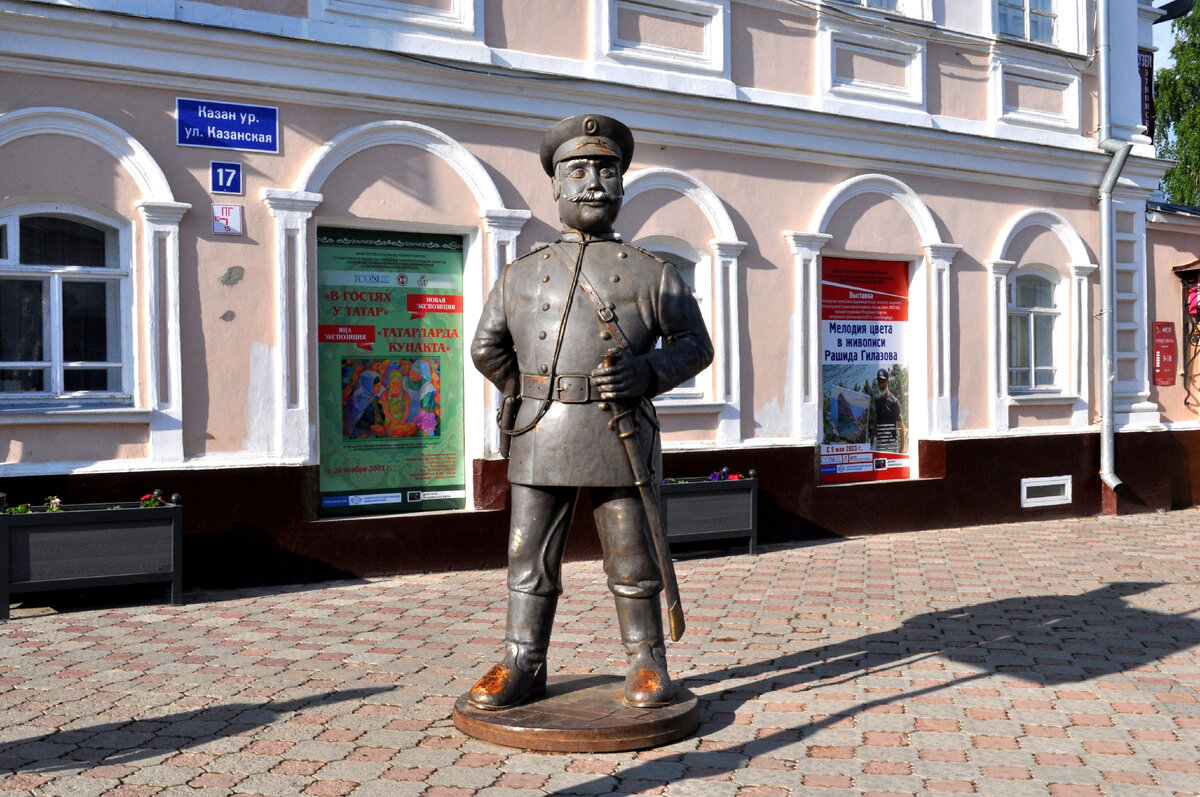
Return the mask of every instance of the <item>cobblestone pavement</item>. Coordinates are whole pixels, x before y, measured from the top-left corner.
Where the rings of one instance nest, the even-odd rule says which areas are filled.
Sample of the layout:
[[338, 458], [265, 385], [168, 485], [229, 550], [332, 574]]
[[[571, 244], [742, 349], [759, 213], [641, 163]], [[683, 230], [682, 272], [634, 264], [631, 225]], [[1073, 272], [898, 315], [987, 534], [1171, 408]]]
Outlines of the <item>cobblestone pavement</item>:
[[[908, 533], [687, 560], [677, 564], [690, 630], [670, 651], [671, 670], [701, 697], [702, 723], [695, 737], [641, 754], [531, 754], [466, 738], [449, 721], [452, 704], [494, 660], [504, 632], [503, 572], [476, 571], [325, 584], [316, 587], [190, 594], [187, 605], [58, 612], [46, 607], [19, 607], [0, 629], [0, 795], [425, 795], [652, 794], [745, 797], [814, 794], [1164, 795], [1200, 792], [1200, 510]], [[598, 562], [568, 564], [551, 660], [559, 672], [620, 671], [614, 615]]]

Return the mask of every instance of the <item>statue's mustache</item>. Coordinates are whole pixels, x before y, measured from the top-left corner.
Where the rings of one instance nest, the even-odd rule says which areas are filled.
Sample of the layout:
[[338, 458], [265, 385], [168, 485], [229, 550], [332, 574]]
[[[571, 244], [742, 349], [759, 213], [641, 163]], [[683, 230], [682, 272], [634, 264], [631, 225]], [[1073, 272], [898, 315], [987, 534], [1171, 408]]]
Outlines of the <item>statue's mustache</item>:
[[589, 202], [614, 202], [621, 198], [621, 195], [603, 191], [584, 191], [574, 194], [564, 195], [564, 199], [570, 202], [576, 203]]

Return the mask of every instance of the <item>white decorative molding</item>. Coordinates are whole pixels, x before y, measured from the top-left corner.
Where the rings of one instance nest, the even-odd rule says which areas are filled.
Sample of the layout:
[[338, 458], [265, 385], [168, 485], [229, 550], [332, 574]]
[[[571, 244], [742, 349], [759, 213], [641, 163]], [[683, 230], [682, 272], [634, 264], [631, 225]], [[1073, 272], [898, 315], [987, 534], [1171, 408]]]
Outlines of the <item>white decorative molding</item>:
[[275, 389], [269, 392], [275, 402], [270, 449], [283, 460], [310, 463], [315, 461], [315, 427], [310, 418], [309, 372], [310, 336], [308, 301], [308, 222], [313, 212], [323, 199], [321, 194], [299, 190], [263, 188], [260, 196], [274, 220], [275, 347], [271, 351], [271, 368]]
[[[28, 136], [57, 135], [79, 139], [94, 145], [114, 158], [137, 185], [142, 197], [135, 203], [143, 219], [142, 247], [136, 264], [131, 264], [139, 313], [146, 319], [146, 335], [133, 368], [145, 363], [145, 402], [150, 411], [148, 457], [151, 465], [173, 464], [183, 461], [182, 412], [181, 390], [182, 380], [179, 304], [179, 221], [191, 205], [176, 202], [166, 176], [149, 151], [132, 135], [108, 121], [86, 112], [60, 107], [32, 107], [0, 114], [0, 147]], [[91, 421], [87, 413], [77, 416], [84, 423]]]
[[[713, 236], [708, 242], [711, 253], [710, 261], [712, 310], [710, 316], [712, 326], [711, 333], [715, 350], [712, 377], [717, 393], [707, 402], [691, 403], [688, 409], [695, 410], [714, 409], [719, 412], [717, 441], [725, 444], [741, 442], [740, 399], [740, 315], [738, 310], [740, 285], [738, 259], [746, 244], [738, 239], [733, 222], [724, 204], [713, 190], [690, 173], [668, 168], [649, 168], [628, 173], [624, 181], [626, 202], [645, 192], [662, 189], [678, 193], [695, 204], [710, 225]], [[656, 403], [667, 409], [672, 403], [669, 397]]]
[[317, 16], [326, 18], [330, 21], [367, 27], [389, 26], [431, 30], [475, 37], [477, 33], [476, 18], [482, 20], [482, 0], [448, 0], [448, 8], [441, 9], [420, 3], [410, 3], [403, 0], [319, 0]]
[[1008, 353], [1007, 314], [1007, 276], [1016, 264], [1012, 261], [997, 259], [986, 260], [988, 272], [988, 312], [989, 364], [988, 373], [989, 403], [992, 413], [991, 428], [999, 433], [1009, 429]]
[[[892, 29], [881, 35], [877, 26], [850, 24], [837, 17], [824, 14], [818, 24], [818, 72], [821, 94], [896, 105], [901, 104], [924, 110], [926, 93], [925, 80], [925, 46], [923, 40], [904, 36]], [[902, 71], [903, 79], [900, 83], [881, 82], [840, 73], [839, 62], [844, 57], [852, 60], [856, 58], [877, 61], [894, 61]]]
[[787, 231], [784, 236], [793, 255], [793, 311], [791, 319], [788, 373], [788, 404], [791, 411], [792, 435], [803, 442], [818, 442], [821, 426], [821, 380], [820, 369], [821, 359], [816, 353], [820, 339], [820, 275], [819, 258], [821, 250], [832, 238], [830, 234]]
[[[928, 373], [928, 380], [910, 379], [910, 429], [914, 430], [913, 437], [932, 435], [942, 437], [952, 431], [950, 383], [949, 269], [955, 255], [963, 247], [943, 240], [937, 224], [925, 202], [905, 183], [884, 174], [866, 174], [846, 180], [827, 193], [814, 212], [810, 228], [818, 234], [824, 234], [838, 210], [853, 198], [874, 193], [897, 202], [913, 222], [922, 243], [923, 253], [915, 259], [910, 282], [909, 366], [912, 373]], [[807, 405], [801, 409], [802, 434], [817, 436], [820, 408], [820, 305], [820, 254], [812, 254], [811, 297], [798, 297], [796, 315], [804, 317], [808, 334], [802, 345], [793, 345], [790, 356], [794, 359], [790, 370], [793, 386], [801, 377], [805, 381], [791, 392], [803, 397]], [[798, 233], [786, 233], [795, 253], [805, 240]], [[929, 349], [918, 344], [923, 338], [930, 340]]]
[[[1060, 59], [1033, 58], [1029, 53], [1023, 53], [1021, 58], [994, 48], [991, 54], [988, 90], [989, 120], [998, 126], [1007, 125], [1063, 130], [1073, 133], [1080, 133], [1081, 105], [1081, 75]], [[1028, 88], [1057, 94], [1062, 102], [1060, 111], [1023, 107], [1009, 102], [1007, 96], [1008, 86]]]
[[[992, 258], [986, 261], [989, 272], [989, 389], [992, 412], [992, 429], [1002, 432], [1009, 429], [1009, 408], [1016, 404], [1063, 404], [1072, 407], [1071, 426], [1081, 427], [1089, 425], [1090, 375], [1086, 366], [1090, 355], [1089, 330], [1091, 321], [1089, 279], [1098, 267], [1089, 261], [1088, 251], [1082, 237], [1060, 213], [1046, 209], [1029, 209], [1016, 214], [1007, 221], [995, 241]], [[1008, 344], [1007, 325], [1009, 282], [1019, 264], [1009, 258], [1009, 249], [1018, 236], [1030, 229], [1044, 229], [1054, 234], [1066, 251], [1068, 262], [1061, 264], [1042, 264], [1026, 267], [1054, 282], [1058, 305], [1066, 305], [1066, 312], [1060, 315], [1054, 333], [1056, 358], [1065, 355], [1065, 362], [1060, 367], [1065, 375], [1053, 391], [1027, 391], [1011, 393], [1008, 380]]]
[[[593, 60], [603, 63], [608, 61], [638, 63], [656, 67], [729, 77], [729, 0], [591, 0]], [[620, 23], [622, 15], [639, 15], [699, 28], [700, 49], [677, 47], [625, 37], [621, 34]]]
[[[496, 185], [481, 163], [460, 143], [432, 127], [400, 120], [389, 120], [364, 124], [345, 131], [319, 147], [307, 160], [291, 188], [264, 188], [260, 195], [275, 219], [276, 306], [278, 345], [272, 361], [276, 401], [275, 433], [271, 453], [283, 459], [315, 462], [319, 457], [312, 402], [307, 390], [316, 358], [308, 326], [314, 310], [307, 288], [310, 269], [308, 250], [312, 236], [309, 220], [323, 198], [320, 191], [331, 174], [350, 157], [377, 146], [411, 146], [435, 156], [451, 168], [471, 191], [477, 205], [483, 236], [479, 230], [464, 230], [463, 318], [477, 318], [482, 311], [485, 273], [495, 279], [504, 263], [514, 258], [516, 237], [532, 213], [525, 209], [507, 209]], [[494, 423], [484, 423], [492, 412], [465, 414], [466, 457], [492, 455], [499, 450], [499, 433]], [[474, 369], [465, 368], [464, 395], [488, 396], [494, 406], [499, 398]], [[299, 350], [290, 353], [285, 345], [290, 333]], [[296, 317], [289, 321], [289, 301]], [[471, 451], [472, 441], [478, 441], [478, 451]], [[298, 399], [289, 403], [289, 393]]]
[[932, 322], [930, 362], [934, 362], [930, 418], [929, 418], [931, 434], [943, 436], [953, 430], [952, 403], [949, 383], [951, 371], [950, 354], [950, 267], [955, 256], [963, 247], [957, 244], [929, 243], [924, 246], [926, 261], [930, 268], [930, 309], [928, 315]]

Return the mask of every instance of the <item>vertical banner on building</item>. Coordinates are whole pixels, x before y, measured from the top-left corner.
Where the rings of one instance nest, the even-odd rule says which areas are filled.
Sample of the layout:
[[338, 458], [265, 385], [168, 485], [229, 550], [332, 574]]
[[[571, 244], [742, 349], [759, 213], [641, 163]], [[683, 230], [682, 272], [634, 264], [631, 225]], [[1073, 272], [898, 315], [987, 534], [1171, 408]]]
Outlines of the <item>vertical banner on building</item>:
[[1147, 128], [1146, 135], [1153, 140], [1155, 130], [1155, 124], [1156, 114], [1153, 90], [1154, 68], [1154, 51], [1139, 48], [1137, 59], [1139, 76], [1141, 87], [1141, 108], [1142, 124]]
[[1153, 322], [1153, 365], [1154, 375], [1153, 382], [1155, 386], [1170, 386], [1176, 384], [1176, 355], [1177, 347], [1175, 331], [1175, 324], [1171, 322]]
[[907, 431], [909, 374], [906, 345], [909, 304], [909, 264], [905, 261], [874, 261], [822, 257], [821, 347], [822, 353], [823, 435], [820, 447], [820, 483], [833, 483], [906, 478], [910, 475]]
[[402, 233], [321, 227], [317, 234], [318, 326], [317, 330], [320, 455], [320, 510], [323, 515], [379, 514], [464, 508], [466, 495], [463, 386], [464, 356], [462, 304], [463, 240], [458, 236]]

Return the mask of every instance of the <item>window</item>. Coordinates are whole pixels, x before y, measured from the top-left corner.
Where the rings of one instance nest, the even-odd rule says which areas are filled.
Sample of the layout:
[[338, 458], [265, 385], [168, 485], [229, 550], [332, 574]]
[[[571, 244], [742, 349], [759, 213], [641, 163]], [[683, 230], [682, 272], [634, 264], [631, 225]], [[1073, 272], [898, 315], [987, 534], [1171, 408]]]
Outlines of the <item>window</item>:
[[1054, 8], [1054, 0], [997, 0], [999, 19], [998, 30], [1002, 34], [1044, 44], [1055, 44], [1056, 15]]
[[[707, 328], [711, 329], [710, 311], [705, 297], [708, 291], [707, 279], [701, 279], [702, 285], [697, 286], [697, 257], [691, 253], [682, 251], [685, 245], [664, 246], [660, 243], [657, 247], [652, 244], [646, 245], [647, 251], [675, 266], [684, 282], [691, 288], [699, 306]], [[707, 392], [699, 385], [698, 378], [711, 379], [709, 369], [699, 375], [695, 376], [679, 384], [665, 395], [675, 398], [704, 398]]]
[[848, 2], [852, 4], [864, 6], [870, 8], [874, 8], [895, 11], [897, 10], [898, 0], [843, 0], [843, 2]]
[[119, 231], [96, 221], [65, 215], [49, 214], [0, 218], [0, 403], [10, 406], [48, 400], [123, 402], [129, 399], [132, 374], [123, 320], [127, 315], [129, 270], [121, 263]]
[[1055, 304], [1054, 284], [1042, 276], [1026, 274], [1011, 280], [1008, 313], [1009, 389], [1015, 391], [1056, 389], [1055, 327], [1059, 314]]

